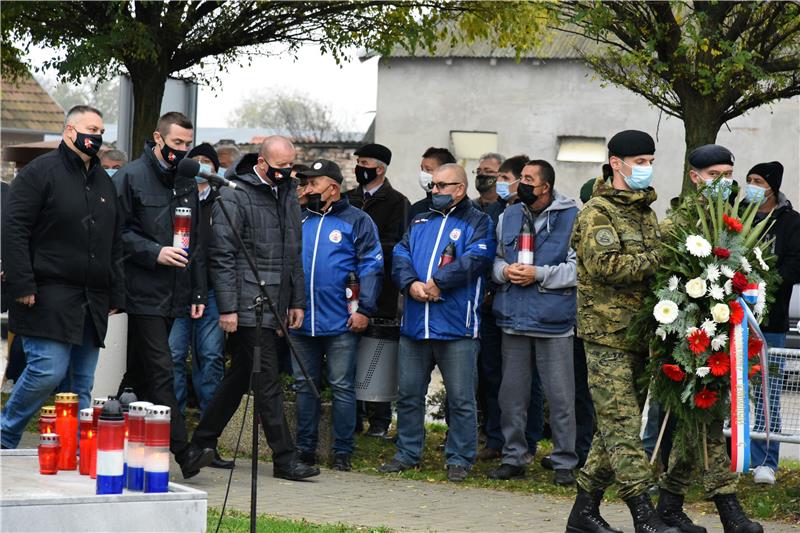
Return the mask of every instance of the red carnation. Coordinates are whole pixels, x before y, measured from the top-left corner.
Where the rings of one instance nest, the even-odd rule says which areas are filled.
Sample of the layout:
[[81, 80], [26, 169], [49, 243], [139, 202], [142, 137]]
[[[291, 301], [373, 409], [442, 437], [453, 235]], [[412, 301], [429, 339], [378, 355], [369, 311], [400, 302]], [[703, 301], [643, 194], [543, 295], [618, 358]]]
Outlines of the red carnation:
[[710, 368], [711, 374], [718, 377], [726, 375], [730, 369], [729, 357], [724, 353], [718, 352], [713, 354], [707, 361], [706, 365]]
[[742, 231], [743, 227], [741, 221], [736, 218], [723, 214], [723, 220], [729, 230], [738, 233]]
[[685, 376], [685, 372], [676, 364], [662, 364], [662, 371], [670, 380], [678, 382], [682, 381]]
[[707, 350], [710, 344], [710, 339], [703, 329], [697, 328], [687, 338], [690, 350], [697, 355]]
[[730, 256], [730, 252], [728, 249], [720, 247], [714, 247], [712, 250], [712, 254], [722, 259], [728, 259]]
[[763, 343], [759, 337], [752, 335], [748, 339], [748, 351], [750, 357], [757, 357], [760, 353], [763, 347]]
[[732, 286], [734, 291], [738, 294], [742, 294], [747, 287], [748, 281], [745, 275], [740, 272], [736, 272], [732, 279]]
[[761, 365], [756, 364], [758, 365], [754, 365], [749, 368], [748, 376], [751, 378], [755, 376], [757, 374], [761, 374], [761, 369], [762, 371]]
[[735, 325], [741, 324], [744, 316], [744, 312], [742, 307], [738, 302], [734, 300], [729, 302], [730, 313], [729, 322]]
[[694, 401], [696, 406], [701, 409], [707, 409], [713, 406], [717, 402], [718, 398], [718, 393], [705, 387], [695, 394]]

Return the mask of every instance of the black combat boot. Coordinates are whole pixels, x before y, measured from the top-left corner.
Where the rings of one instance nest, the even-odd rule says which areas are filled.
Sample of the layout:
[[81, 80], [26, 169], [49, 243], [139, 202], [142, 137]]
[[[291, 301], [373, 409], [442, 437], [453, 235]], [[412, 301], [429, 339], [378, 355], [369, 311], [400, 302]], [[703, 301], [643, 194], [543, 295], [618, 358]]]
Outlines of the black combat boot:
[[684, 496], [676, 494], [661, 488], [659, 491], [659, 497], [658, 504], [656, 509], [659, 516], [665, 524], [679, 528], [683, 533], [707, 533], [706, 528], [694, 524], [692, 520], [687, 516], [683, 510]]
[[603, 491], [597, 491], [591, 494], [579, 487], [575, 503], [569, 516], [566, 531], [568, 533], [623, 533], [619, 530], [613, 529], [601, 516], [599, 510], [599, 502], [602, 498]]
[[647, 493], [644, 493], [637, 496], [626, 499], [625, 502], [628, 506], [632, 514], [635, 529], [635, 533], [681, 533], [680, 529], [668, 526], [660, 519]]
[[713, 496], [713, 499], [719, 513], [721, 522], [724, 528], [724, 533], [763, 533], [763, 527], [759, 523], [749, 520], [742, 509], [735, 494]]

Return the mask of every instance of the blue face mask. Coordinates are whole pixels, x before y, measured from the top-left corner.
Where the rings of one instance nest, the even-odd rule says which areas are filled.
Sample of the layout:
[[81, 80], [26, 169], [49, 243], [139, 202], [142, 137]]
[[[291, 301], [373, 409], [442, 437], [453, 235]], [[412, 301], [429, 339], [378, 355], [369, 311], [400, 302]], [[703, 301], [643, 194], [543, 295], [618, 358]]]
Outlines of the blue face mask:
[[763, 204], [766, 199], [766, 191], [764, 188], [751, 184], [746, 184], [744, 189], [745, 195], [745, 201], [748, 203], [753, 203], [759, 205]]
[[636, 165], [632, 166], [620, 159], [623, 163], [631, 169], [631, 176], [623, 176], [625, 182], [632, 190], [636, 191], [645, 189], [651, 185], [653, 176], [653, 166], [644, 166]]
[[114, 175], [118, 170], [119, 169], [115, 169], [111, 168], [113, 169], [105, 169], [105, 170], [109, 176], [110, 177]]
[[437, 211], [443, 211], [450, 206], [453, 200], [452, 195], [446, 194], [433, 194], [431, 200], [432, 208]]
[[217, 172], [218, 175], [222, 177], [225, 177], [225, 173], [227, 172], [227, 168], [223, 167], [220, 167]]
[[510, 187], [512, 184], [517, 182], [519, 180], [516, 180], [513, 182], [497, 181], [495, 184], [495, 188], [498, 195], [501, 199], [506, 200], [511, 196]]
[[733, 180], [729, 178], [723, 178], [718, 180], [710, 179], [704, 179], [706, 186], [703, 190], [703, 195], [707, 198], [715, 197], [721, 193], [723, 200], [727, 200], [731, 192]]
[[[209, 174], [213, 174], [215, 173], [210, 165], [201, 162], [199, 170], [202, 172]], [[207, 179], [203, 178], [199, 175], [194, 177], [198, 184], [207, 183]]]

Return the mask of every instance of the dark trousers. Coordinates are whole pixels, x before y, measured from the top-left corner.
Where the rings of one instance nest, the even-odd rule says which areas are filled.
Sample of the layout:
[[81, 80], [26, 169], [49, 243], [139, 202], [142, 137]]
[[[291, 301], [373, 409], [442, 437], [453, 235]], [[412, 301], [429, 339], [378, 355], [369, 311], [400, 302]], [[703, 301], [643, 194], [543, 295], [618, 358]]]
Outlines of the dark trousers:
[[362, 433], [364, 418], [368, 420], [370, 429], [379, 428], [387, 431], [392, 421], [392, 415], [391, 402], [376, 402], [358, 401], [357, 418], [357, 431]]
[[583, 467], [591, 447], [594, 431], [594, 408], [588, 384], [588, 373], [585, 350], [582, 339], [574, 337], [574, 367], [575, 389], [575, 406], [576, 434], [575, 451], [578, 457], [578, 468]]
[[174, 388], [174, 371], [169, 343], [169, 336], [174, 319], [165, 317], [140, 315], [128, 315], [128, 325], [127, 368], [119, 388], [120, 392], [126, 387], [133, 387], [138, 399], [170, 407], [171, 413], [170, 449], [178, 463], [182, 463], [188, 444], [188, 439], [184, 417], [179, 408]]
[[[504, 440], [501, 430], [501, 416], [498, 395], [502, 379], [501, 330], [497, 325], [495, 317], [490, 308], [484, 307], [481, 311], [480, 338], [480, 350], [478, 356], [478, 388], [477, 395], [480, 426], [486, 436], [486, 447], [498, 450], [502, 449]], [[541, 392], [538, 397], [541, 404]]]
[[[258, 329], [254, 327], [240, 327], [232, 336], [233, 348], [231, 364], [206, 409], [195, 432], [192, 441], [203, 447], [215, 448], [218, 439], [225, 427], [240, 405], [242, 397], [250, 388], [252, 371], [253, 353]], [[285, 417], [283, 395], [279, 375], [279, 364], [276, 346], [277, 337], [275, 330], [263, 328], [261, 332], [261, 371], [255, 396], [255, 406], [268, 443], [273, 453], [274, 466], [286, 467], [291, 463], [294, 453], [294, 443]]]

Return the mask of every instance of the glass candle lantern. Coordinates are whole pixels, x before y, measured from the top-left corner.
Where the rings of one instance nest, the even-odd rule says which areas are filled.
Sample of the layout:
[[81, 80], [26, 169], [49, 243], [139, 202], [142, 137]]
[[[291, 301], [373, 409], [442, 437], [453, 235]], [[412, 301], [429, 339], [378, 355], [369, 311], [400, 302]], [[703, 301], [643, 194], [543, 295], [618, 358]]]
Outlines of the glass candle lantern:
[[92, 427], [94, 437], [92, 441], [90, 465], [90, 476], [92, 479], [96, 479], [96, 469], [97, 447], [97, 424], [104, 405], [108, 398], [94, 398], [92, 407], [93, 411], [93, 416]]
[[144, 490], [145, 437], [145, 421], [148, 411], [153, 406], [152, 402], [138, 401], [129, 404], [128, 421], [128, 439], [126, 480], [128, 489], [133, 490], [140, 491]]
[[86, 408], [79, 411], [79, 426], [80, 430], [79, 441], [79, 473], [82, 475], [90, 475], [91, 462], [93, 441], [95, 436], [95, 432], [92, 426], [93, 412], [93, 408]]
[[55, 433], [56, 409], [54, 405], [44, 406], [40, 409], [39, 427], [39, 434], [51, 433]]
[[60, 445], [60, 440], [58, 434], [52, 433], [45, 433], [40, 435], [38, 450], [38, 454], [40, 474], [47, 475], [53, 475], [57, 474], [59, 469]]
[[162, 493], [168, 491], [169, 477], [169, 459], [170, 423], [170, 408], [166, 406], [155, 405], [150, 408], [145, 421], [145, 450], [144, 481], [145, 493]]
[[98, 422], [97, 446], [96, 481], [96, 494], [121, 494], [123, 489], [124, 461], [123, 455], [124, 437], [124, 419], [120, 402], [114, 397], [110, 397], [104, 406]]
[[123, 456], [124, 460], [123, 477], [123, 486], [127, 486], [127, 476], [129, 433], [129, 412], [130, 404], [137, 401], [137, 397], [131, 387], [125, 387], [123, 392], [119, 397], [119, 401], [121, 405], [125, 423], [124, 428], [124, 439]]
[[56, 419], [55, 428], [60, 440], [61, 448], [59, 460], [59, 470], [75, 470], [77, 466], [78, 422], [78, 395], [74, 393], [60, 393], [55, 396]]

